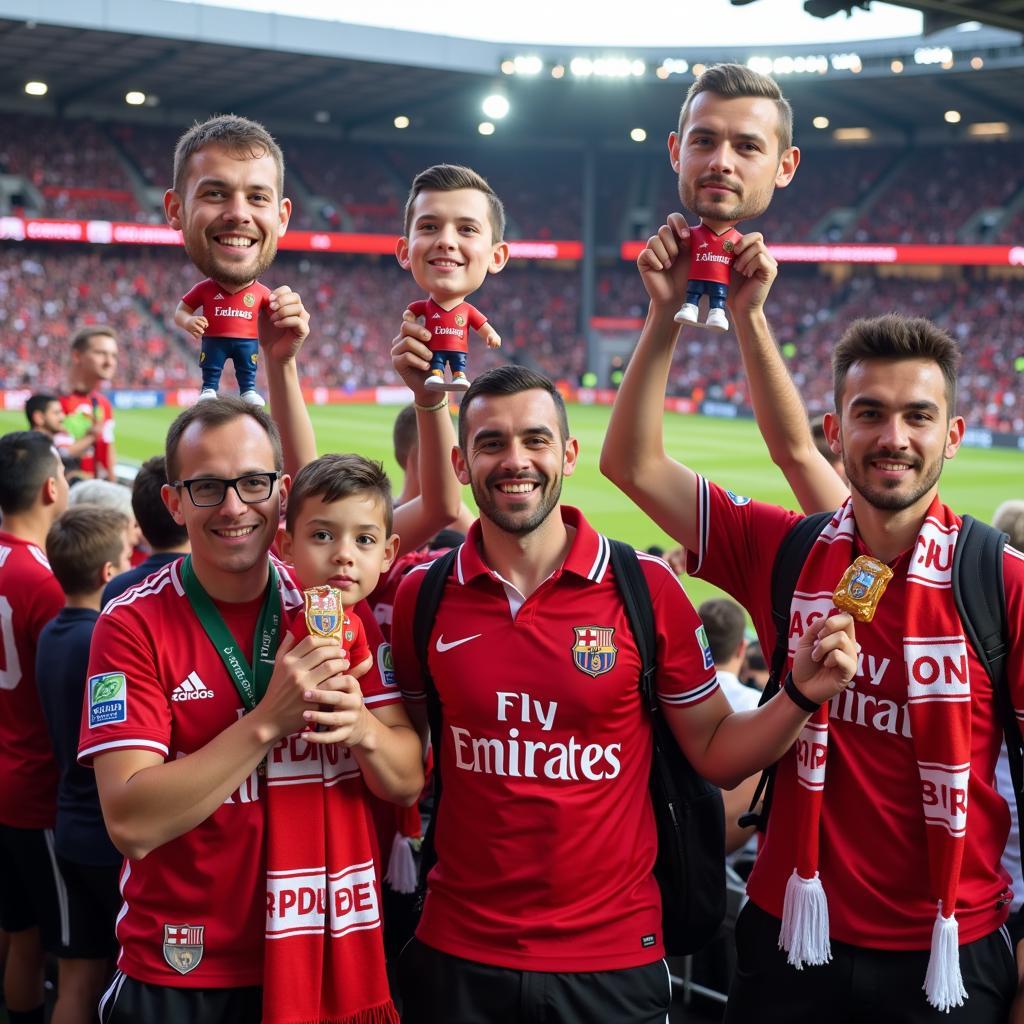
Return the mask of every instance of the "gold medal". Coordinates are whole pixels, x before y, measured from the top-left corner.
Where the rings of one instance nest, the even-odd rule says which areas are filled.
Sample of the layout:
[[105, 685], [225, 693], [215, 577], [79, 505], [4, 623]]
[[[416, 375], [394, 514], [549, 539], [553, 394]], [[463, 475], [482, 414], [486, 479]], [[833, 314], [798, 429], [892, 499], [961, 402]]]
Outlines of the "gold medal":
[[864, 622], [872, 621], [879, 602], [893, 574], [892, 570], [885, 564], [868, 556], [862, 555], [857, 557], [845, 572], [833, 595], [833, 601], [836, 608], [849, 612], [857, 621]]
[[331, 638], [340, 639], [344, 624], [345, 616], [341, 598], [341, 593], [337, 588], [325, 585], [304, 590], [305, 612], [305, 621], [310, 635]]

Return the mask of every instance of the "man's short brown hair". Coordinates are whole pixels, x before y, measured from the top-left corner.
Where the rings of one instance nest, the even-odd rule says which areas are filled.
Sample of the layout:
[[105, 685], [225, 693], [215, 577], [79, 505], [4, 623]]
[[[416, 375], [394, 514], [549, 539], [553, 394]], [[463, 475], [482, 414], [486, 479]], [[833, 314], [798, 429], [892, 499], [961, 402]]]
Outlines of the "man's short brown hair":
[[488, 200], [490, 225], [492, 229], [492, 243], [498, 243], [503, 240], [505, 225], [505, 216], [503, 204], [486, 179], [472, 169], [459, 165], [441, 164], [430, 167], [415, 176], [404, 209], [404, 237], [409, 238], [412, 224], [413, 207], [417, 197], [424, 191], [446, 192], [464, 189], [472, 189], [482, 192]]
[[281, 472], [283, 468], [283, 455], [280, 435], [277, 426], [265, 410], [244, 401], [239, 396], [227, 395], [200, 402], [181, 413], [171, 424], [166, 438], [165, 455], [167, 482], [172, 485], [179, 477], [178, 450], [183, 434], [194, 423], [201, 423], [205, 428], [213, 429], [244, 417], [249, 417], [260, 425], [270, 440], [273, 452], [275, 470]]
[[51, 526], [46, 536], [46, 554], [51, 567], [64, 593], [73, 596], [87, 594], [102, 587], [105, 581], [100, 578], [100, 573], [106, 563], [119, 564], [126, 544], [127, 517], [115, 509], [96, 505], [82, 504], [66, 510]]
[[309, 463], [296, 475], [290, 490], [286, 513], [286, 530], [292, 534], [303, 503], [310, 497], [319, 497], [327, 504], [355, 495], [374, 497], [381, 503], [386, 536], [390, 536], [393, 528], [393, 505], [390, 481], [381, 463], [356, 454], [327, 454]]
[[742, 607], [730, 599], [719, 598], [706, 600], [699, 607], [698, 614], [704, 627], [713, 660], [717, 666], [729, 662], [736, 654], [745, 636], [746, 619]]
[[396, 461], [402, 469], [406, 470], [409, 457], [418, 442], [418, 428], [415, 409], [413, 405], [407, 405], [401, 409], [395, 419], [393, 427], [393, 448]]
[[88, 350], [91, 339], [97, 336], [107, 336], [113, 339], [115, 343], [119, 341], [117, 333], [114, 329], [106, 325], [91, 325], [78, 330], [72, 338], [70, 346], [72, 351], [80, 354]]
[[793, 116], [791, 104], [783, 95], [777, 83], [770, 77], [754, 71], [744, 65], [724, 63], [709, 67], [691, 84], [680, 112], [677, 131], [681, 137], [693, 102], [700, 93], [709, 92], [728, 99], [746, 97], [765, 98], [775, 101], [778, 112], [777, 132], [780, 153], [793, 145]]
[[277, 171], [276, 189], [278, 202], [283, 196], [284, 162], [282, 150], [268, 130], [260, 123], [244, 117], [229, 114], [216, 116], [202, 123], [196, 122], [180, 138], [174, 151], [173, 180], [173, 189], [181, 196], [189, 159], [196, 153], [209, 145], [219, 145], [239, 157], [258, 159], [268, 154], [273, 158]]
[[876, 318], [865, 318], [854, 321], [847, 329], [833, 352], [834, 401], [837, 414], [842, 412], [842, 394], [849, 369], [856, 363], [876, 359], [892, 361], [918, 359], [933, 361], [938, 365], [944, 377], [948, 417], [955, 415], [957, 387], [957, 375], [961, 353], [952, 337], [927, 319], [906, 317], [897, 313], [890, 313]]

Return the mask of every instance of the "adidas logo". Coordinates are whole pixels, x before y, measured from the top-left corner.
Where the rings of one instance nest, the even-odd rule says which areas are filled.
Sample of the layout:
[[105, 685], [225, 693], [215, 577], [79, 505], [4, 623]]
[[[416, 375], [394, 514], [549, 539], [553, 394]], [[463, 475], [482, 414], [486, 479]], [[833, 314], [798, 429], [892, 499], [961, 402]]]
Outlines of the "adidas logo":
[[441, 319], [440, 315], [441, 314], [435, 313], [432, 318], [433, 320]]
[[224, 298], [223, 294], [219, 293], [214, 296], [214, 300], [224, 300]]
[[177, 702], [212, 698], [216, 695], [213, 690], [207, 687], [195, 671], [191, 671], [185, 680], [180, 683], [172, 692], [171, 697], [172, 701]]

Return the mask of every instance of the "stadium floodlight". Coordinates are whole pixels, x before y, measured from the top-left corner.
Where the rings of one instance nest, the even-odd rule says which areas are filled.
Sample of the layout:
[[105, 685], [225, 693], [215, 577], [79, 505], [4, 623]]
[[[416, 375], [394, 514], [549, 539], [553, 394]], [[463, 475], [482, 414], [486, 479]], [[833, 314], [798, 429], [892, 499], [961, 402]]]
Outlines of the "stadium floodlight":
[[830, 58], [830, 63], [833, 69], [838, 71], [847, 70], [858, 74], [862, 69], [862, 62], [860, 56], [854, 52], [849, 53], [840, 53], [832, 54]]
[[682, 59], [666, 58], [661, 64], [656, 71], [656, 75], [660, 78], [665, 79], [673, 75], [680, 75], [685, 74], [690, 70], [688, 61]]
[[862, 141], [870, 139], [872, 135], [871, 130], [866, 127], [849, 127], [845, 128], [838, 128], [833, 131], [833, 138], [837, 141]]
[[557, 79], [563, 78], [565, 74], [565, 67], [561, 64], [557, 64], [551, 68], [551, 77]]
[[329, 110], [319, 110], [314, 113], [314, 121], [319, 124], [326, 124], [330, 122], [331, 116]]
[[703, 74], [706, 69], [706, 65], [702, 63], [695, 63], [692, 67], [692, 72], [695, 77], [699, 77]]
[[25, 93], [32, 96], [44, 96], [48, 91], [48, 87], [46, 83], [41, 81], [30, 81], [25, 84], [24, 89]]
[[823, 74], [827, 72], [829, 64], [828, 58], [823, 55], [799, 55], [794, 57], [788, 56], [781, 56], [774, 58], [763, 56], [754, 56], [747, 60], [747, 67], [761, 74], [781, 76], [797, 74]]
[[893, 74], [899, 74], [903, 72], [904, 68], [904, 64], [901, 60], [895, 59], [891, 61], [890, 67]]
[[958, 110], [946, 110], [944, 114], [944, 119], [947, 124], [958, 124], [961, 120], [961, 114]]
[[976, 122], [968, 125], [967, 130], [969, 135], [977, 137], [982, 137], [1003, 136], [1009, 134], [1010, 128], [1008, 123], [1003, 121], [998, 121], [994, 122]]
[[492, 122], [484, 121], [478, 124], [478, 133], [484, 136], [489, 136], [494, 134], [495, 130], [495, 126]]
[[828, 128], [830, 124], [829, 118], [822, 115], [820, 115], [813, 118], [812, 124], [816, 129], [823, 130]]
[[970, 60], [970, 65], [973, 70], [981, 70], [984, 66], [984, 62], [983, 58], [979, 56], [975, 56]]
[[399, 115], [394, 118], [393, 123], [394, 127], [398, 129], [404, 129], [409, 127], [410, 123], [409, 117], [404, 115]]
[[570, 62], [569, 67], [571, 74], [576, 77], [589, 77], [594, 73], [593, 63], [589, 58], [581, 57], [574, 57]]
[[508, 115], [510, 108], [510, 104], [508, 98], [499, 93], [493, 93], [484, 98], [481, 105], [483, 113], [491, 120], [500, 120]]
[[146, 94], [140, 91], [134, 90], [125, 93], [125, 101], [128, 105], [137, 106], [145, 105], [146, 99]]
[[641, 143], [647, 140], [647, 131], [641, 127], [636, 127], [630, 130], [630, 136], [631, 140], [637, 143]]
[[543, 69], [543, 63], [540, 57], [535, 55], [515, 56], [513, 63], [513, 69], [516, 74], [527, 76], [534, 76], [540, 74]]
[[508, 75], [513, 75], [516, 71], [514, 60], [506, 59], [501, 62], [500, 68], [503, 74]]
[[953, 54], [951, 48], [947, 46], [941, 47], [920, 47], [914, 50], [914, 62], [919, 65], [941, 65], [950, 64], [953, 60]]

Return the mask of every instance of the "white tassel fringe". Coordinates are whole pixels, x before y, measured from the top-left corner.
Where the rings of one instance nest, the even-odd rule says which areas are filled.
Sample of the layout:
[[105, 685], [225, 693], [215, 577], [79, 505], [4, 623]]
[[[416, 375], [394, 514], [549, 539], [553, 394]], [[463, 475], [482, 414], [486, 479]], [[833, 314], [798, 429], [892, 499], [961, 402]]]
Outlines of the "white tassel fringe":
[[392, 845], [387, 873], [385, 879], [394, 892], [408, 894], [416, 891], [418, 880], [417, 871], [412, 849], [409, 839], [400, 833], [396, 832]]
[[829, 939], [829, 924], [827, 899], [817, 871], [812, 879], [804, 879], [794, 870], [787, 883], [784, 899], [782, 922], [778, 947], [787, 951], [789, 964], [800, 970], [804, 965], [815, 966], [829, 962], [832, 958]]
[[962, 980], [959, 958], [958, 923], [954, 914], [945, 919], [942, 914], [942, 900], [938, 904], [938, 913], [933, 929], [928, 967], [923, 987], [929, 1003], [941, 1012], [949, 1012], [951, 1008], [962, 1006], [967, 993]]

